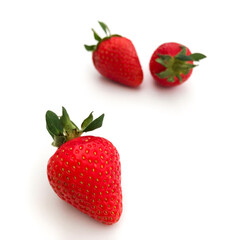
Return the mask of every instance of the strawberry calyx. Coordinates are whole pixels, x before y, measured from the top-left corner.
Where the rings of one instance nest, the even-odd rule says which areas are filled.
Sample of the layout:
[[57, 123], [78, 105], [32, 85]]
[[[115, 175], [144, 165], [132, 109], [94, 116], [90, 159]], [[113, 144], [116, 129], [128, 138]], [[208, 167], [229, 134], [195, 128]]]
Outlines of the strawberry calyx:
[[94, 45], [84, 45], [85, 49], [88, 51], [95, 51], [100, 43], [115, 36], [120, 37], [122, 36], [115, 34], [112, 35], [109, 28], [108, 27], [105, 23], [98, 21], [99, 24], [105, 33], [107, 35], [103, 38], [102, 38], [98, 35], [94, 29], [92, 29], [94, 37], [94, 38], [98, 43]]
[[49, 133], [52, 136], [53, 140], [52, 146], [59, 147], [66, 142], [70, 140], [81, 136], [84, 132], [88, 132], [96, 129], [101, 127], [104, 118], [104, 114], [103, 114], [94, 120], [93, 117], [92, 111], [87, 118], [85, 118], [81, 125], [81, 128], [78, 128], [76, 124], [71, 121], [69, 116], [65, 108], [63, 106], [62, 109], [62, 116], [57, 116], [54, 112], [50, 111], [46, 111], [46, 127]]
[[206, 56], [200, 53], [195, 53], [188, 55], [187, 54], [187, 49], [185, 46], [181, 46], [181, 50], [177, 55], [173, 57], [169, 55], [164, 55], [158, 54], [158, 58], [156, 58], [156, 62], [160, 63], [162, 65], [167, 69], [159, 73], [156, 73], [157, 76], [162, 79], [167, 78], [168, 83], [169, 82], [175, 82], [175, 77], [177, 77], [181, 83], [182, 81], [182, 76], [180, 75], [187, 75], [193, 67], [199, 66], [192, 63], [194, 61], [198, 61], [202, 59], [206, 58]]

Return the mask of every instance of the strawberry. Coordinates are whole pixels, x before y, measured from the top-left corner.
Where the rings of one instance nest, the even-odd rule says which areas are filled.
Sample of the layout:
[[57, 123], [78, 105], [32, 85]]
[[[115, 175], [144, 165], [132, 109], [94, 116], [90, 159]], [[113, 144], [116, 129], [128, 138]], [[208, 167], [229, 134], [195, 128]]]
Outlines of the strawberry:
[[193, 68], [198, 65], [193, 65], [193, 61], [198, 61], [206, 57], [205, 55], [198, 53], [191, 54], [189, 49], [183, 45], [173, 42], [165, 43], [161, 45], [156, 49], [151, 58], [149, 66], [150, 67], [150, 71], [154, 79], [161, 85], [165, 87], [169, 87], [176, 86], [184, 82], [191, 76]]
[[134, 46], [130, 40], [126, 38], [116, 34], [112, 35], [107, 25], [102, 22], [98, 22], [106, 34], [106, 37], [102, 38], [92, 29], [95, 39], [99, 42], [95, 45], [84, 45], [87, 51], [92, 51], [92, 59], [95, 67], [99, 73], [107, 78], [122, 84], [132, 87], [137, 87], [142, 83], [143, 79], [143, 72]]
[[53, 138], [53, 146], [59, 147], [49, 160], [47, 168], [47, 173], [49, 182], [55, 192], [59, 197], [79, 210], [100, 222], [109, 225], [117, 222], [121, 216], [122, 210], [121, 170], [119, 155], [117, 150], [111, 142], [101, 137], [89, 136], [80, 136], [84, 132], [91, 131], [102, 126], [104, 114], [94, 120], [92, 112], [83, 122], [80, 129], [71, 121], [65, 108], [62, 108], [62, 116], [59, 117], [51, 111], [47, 111], [46, 116], [47, 130]]

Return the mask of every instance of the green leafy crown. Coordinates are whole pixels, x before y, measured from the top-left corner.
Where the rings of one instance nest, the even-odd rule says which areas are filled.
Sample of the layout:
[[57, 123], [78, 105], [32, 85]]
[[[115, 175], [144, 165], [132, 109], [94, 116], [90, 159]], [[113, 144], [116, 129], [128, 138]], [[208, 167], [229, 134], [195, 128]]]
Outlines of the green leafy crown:
[[111, 38], [113, 36], [119, 36], [119, 37], [121, 36], [116, 34], [112, 35], [110, 31], [110, 30], [106, 24], [100, 21], [98, 21], [99, 24], [105, 33], [107, 35], [103, 38], [102, 38], [98, 35], [94, 29], [92, 29], [94, 37], [94, 38], [98, 43], [94, 45], [84, 45], [85, 49], [88, 51], [95, 51], [100, 43], [105, 40]]
[[82, 123], [80, 128], [79, 128], [71, 121], [69, 116], [65, 108], [63, 106], [62, 109], [62, 116], [57, 116], [54, 112], [50, 111], [46, 111], [46, 126], [49, 133], [52, 136], [53, 140], [52, 146], [59, 147], [66, 142], [77, 137], [81, 136], [83, 132], [88, 132], [96, 129], [101, 127], [104, 118], [104, 114], [103, 114], [94, 120], [92, 112], [89, 115]]
[[182, 78], [181, 74], [186, 75], [190, 72], [191, 69], [197, 66], [197, 65], [188, 62], [191, 61], [198, 61], [202, 59], [206, 58], [206, 56], [200, 53], [195, 53], [188, 55], [186, 55], [187, 51], [186, 47], [182, 46], [181, 45], [181, 50], [177, 55], [173, 57], [169, 55], [164, 55], [158, 54], [158, 59], [157, 57], [156, 62], [160, 63], [162, 65], [166, 68], [166, 70], [162, 72], [156, 74], [159, 78], [164, 79], [162, 78], [167, 78], [167, 81], [172, 82], [174, 82], [176, 77], [178, 78], [180, 82], [182, 82]]

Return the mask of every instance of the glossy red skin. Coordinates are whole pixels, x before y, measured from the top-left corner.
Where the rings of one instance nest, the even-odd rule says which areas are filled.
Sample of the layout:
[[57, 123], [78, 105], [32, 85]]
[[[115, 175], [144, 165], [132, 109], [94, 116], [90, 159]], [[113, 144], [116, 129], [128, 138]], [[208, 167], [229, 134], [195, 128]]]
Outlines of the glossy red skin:
[[[160, 78], [155, 74], [162, 72], [166, 70], [166, 68], [162, 65], [160, 63], [156, 62], [157, 57], [158, 59], [158, 54], [165, 55], [169, 55], [173, 57], [177, 55], [181, 50], [181, 46], [185, 46], [183, 45], [178, 43], [172, 42], [168, 43], [165, 43], [159, 46], [154, 52], [151, 58], [149, 66], [151, 74], [155, 81], [159, 83], [161, 85], [165, 87], [170, 87], [179, 85], [184, 82], [190, 77], [192, 73], [192, 68], [190, 71], [187, 75], [181, 74], [182, 80], [182, 82], [181, 83], [177, 77], [175, 77], [175, 82], [169, 82], [168, 83], [167, 78]], [[190, 50], [186, 47], [187, 51], [187, 55], [189, 55], [191, 54]], [[194, 63], [191, 61], [189, 61], [189, 63]]]
[[131, 87], [137, 87], [142, 83], [143, 79], [143, 72], [134, 46], [130, 40], [123, 37], [114, 36], [110, 38], [105, 40], [104, 40], [98, 45], [97, 50], [94, 51], [92, 56], [93, 62], [95, 67], [101, 75], [105, 76], [105, 77], [117, 82]]
[[53, 189], [59, 197], [87, 215], [102, 223], [110, 225], [118, 221], [122, 213], [122, 201], [121, 178], [121, 167], [118, 152], [111, 142], [103, 138], [91, 136], [84, 136], [69, 141], [62, 145], [49, 160], [47, 168], [48, 179]]

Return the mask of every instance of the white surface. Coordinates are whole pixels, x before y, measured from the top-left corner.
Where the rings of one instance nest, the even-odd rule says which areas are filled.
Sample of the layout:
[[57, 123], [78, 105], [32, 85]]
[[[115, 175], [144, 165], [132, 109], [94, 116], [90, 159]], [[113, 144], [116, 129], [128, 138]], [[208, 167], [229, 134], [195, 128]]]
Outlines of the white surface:
[[[239, 104], [240, 100], [239, 57], [239, 12], [238, 1], [131, 1], [55, 1], [51, 0], [33, 1], [20, 1], [2, 0], [0, 4], [0, 47], [1, 113], [1, 197], [0, 202], [1, 234], [6, 240], [13, 239], [75, 240], [79, 239], [90, 240], [102, 239], [106, 240], [139, 239], [186, 240], [211, 240], [240, 239], [240, 156], [239, 151], [240, 129]], [[50, 109], [60, 114], [61, 106], [65, 106], [74, 121], [79, 124], [93, 109], [96, 117], [104, 112], [106, 115], [103, 127], [91, 134], [106, 137], [115, 144], [121, 154], [122, 172], [123, 202], [124, 211], [121, 220], [115, 226], [105, 226], [96, 222], [60, 200], [51, 189], [46, 176], [47, 161], [55, 150], [51, 145], [51, 139], [45, 128], [45, 112]], [[112, 32], [128, 37], [135, 44], [144, 72], [144, 82], [139, 89], [132, 89], [116, 84], [101, 77], [93, 67], [90, 53], [85, 51], [82, 44], [94, 44], [91, 27], [103, 36], [97, 20], [107, 23]], [[202, 52], [207, 56], [194, 71], [192, 76], [184, 85], [171, 89], [163, 89], [155, 85], [148, 70], [148, 63], [153, 52], [161, 43], [175, 41], [186, 45], [194, 52]]]

